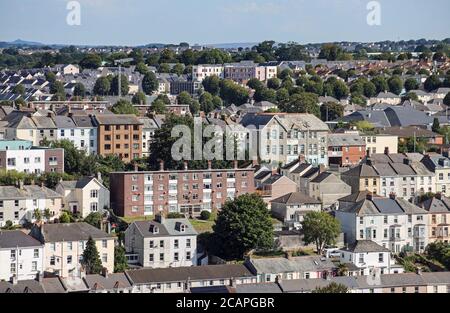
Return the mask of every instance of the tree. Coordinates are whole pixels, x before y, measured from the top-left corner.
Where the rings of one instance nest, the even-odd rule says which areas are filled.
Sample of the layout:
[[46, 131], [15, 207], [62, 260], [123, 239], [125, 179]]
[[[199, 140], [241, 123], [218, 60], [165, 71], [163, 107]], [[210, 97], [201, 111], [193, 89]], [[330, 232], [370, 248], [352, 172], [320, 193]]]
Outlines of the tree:
[[402, 91], [403, 87], [403, 83], [400, 77], [398, 76], [392, 76], [388, 81], [389, 91], [397, 95], [399, 95]]
[[110, 85], [110, 80], [106, 77], [99, 77], [96, 81], [93, 89], [93, 93], [96, 95], [103, 95], [101, 96], [107, 95], [110, 93], [111, 83]]
[[388, 88], [388, 83], [387, 83], [385, 78], [381, 76], [376, 76], [370, 81], [375, 85], [376, 89], [377, 94], [378, 93], [387, 91], [389, 87]]
[[375, 85], [375, 84], [370, 81], [367, 81], [363, 83], [363, 93], [365, 97], [369, 98], [374, 97], [377, 93], [377, 89]]
[[42, 220], [42, 211], [41, 213], [40, 209], [36, 208], [33, 212], [33, 218], [38, 222]]
[[347, 276], [349, 269], [347, 265], [343, 263], [340, 263], [338, 266], [337, 272], [337, 276]]
[[327, 90], [327, 95], [332, 96], [339, 100], [348, 97], [349, 93], [349, 89], [345, 83], [341, 80], [337, 79], [333, 77], [328, 79], [326, 83], [324, 85], [324, 90]]
[[444, 99], [443, 102], [445, 105], [450, 106], [450, 92], [448, 93], [447, 94]]
[[137, 92], [132, 98], [132, 103], [135, 104], [146, 104], [146, 95], [142, 92]]
[[98, 212], [91, 212], [83, 221], [99, 229], [101, 229], [101, 225], [103, 218], [102, 214]]
[[76, 83], [74, 90], [74, 94], [72, 95], [79, 97], [85, 97], [86, 93], [85, 86], [81, 83]]
[[247, 102], [249, 97], [249, 93], [247, 89], [239, 85], [233, 81], [227, 79], [220, 82], [220, 97], [228, 104], [234, 104], [238, 106]]
[[215, 75], [213, 75], [205, 78], [202, 82], [202, 84], [205, 90], [213, 95], [218, 95], [220, 90], [220, 81], [221, 81], [219, 77]]
[[256, 78], [252, 78], [247, 82], [247, 86], [252, 89], [256, 90], [256, 91], [265, 87], [263, 83], [258, 79]]
[[343, 117], [344, 111], [344, 110], [343, 106], [338, 103], [328, 102], [329, 103], [325, 103], [320, 107], [321, 115], [321, 119], [324, 121], [330, 121]]
[[140, 62], [136, 64], [136, 66], [135, 70], [141, 74], [144, 75], [148, 72], [149, 72], [149, 70], [147, 66], [144, 62]]
[[276, 94], [276, 98], [277, 102], [281, 102], [286, 101], [289, 99], [289, 92], [288, 90], [284, 88], [281, 88], [277, 90]]
[[191, 104], [193, 100], [191, 95], [186, 91], [182, 91], [177, 97], [177, 103], [180, 104], [190, 105]]
[[406, 91], [408, 92], [412, 90], [415, 90], [419, 88], [419, 84], [416, 79], [412, 78], [409, 78], [405, 80], [404, 86]]
[[120, 245], [116, 246], [115, 245], [114, 254], [114, 272], [123, 272], [128, 269], [128, 263], [125, 254], [125, 248], [122, 246], [118, 246]]
[[326, 245], [332, 245], [336, 243], [336, 239], [340, 232], [340, 225], [339, 221], [327, 213], [325, 212], [308, 212], [305, 216], [302, 224], [302, 228], [304, 235], [304, 240], [306, 244], [315, 243], [317, 252], [320, 255]]
[[138, 116], [139, 115], [139, 111], [128, 101], [123, 99], [121, 99], [112, 106], [111, 111], [115, 114], [133, 114]]
[[217, 253], [222, 257], [229, 259], [242, 259], [245, 254], [254, 249], [269, 250], [273, 248], [273, 227], [267, 205], [258, 194], [244, 194], [232, 200], [228, 200], [224, 205], [217, 217], [216, 223], [213, 227], [215, 244], [218, 249]]
[[156, 113], [158, 114], [162, 114], [166, 113], [167, 110], [166, 105], [163, 100], [159, 99], [157, 99], [153, 101], [151, 105], [151, 110]]
[[50, 85], [50, 93], [55, 94], [65, 94], [65, 91], [63, 83], [60, 81], [55, 81], [54, 83]]
[[272, 89], [276, 89], [280, 88], [281, 84], [281, 80], [275, 77], [270, 79], [267, 82], [267, 87]]
[[319, 287], [313, 290], [312, 293], [348, 293], [348, 289], [345, 285], [341, 284], [338, 284], [334, 282], [333, 282], [328, 285], [329, 286], [323, 287]]
[[183, 74], [185, 66], [181, 63], [176, 63], [178, 64], [175, 64], [171, 70], [171, 74], [172, 73], [179, 75]]
[[440, 129], [440, 124], [438, 118], [434, 118], [432, 126], [432, 131], [436, 133], [439, 133], [441, 128]]
[[428, 92], [430, 92], [440, 88], [441, 84], [441, 82], [438, 76], [433, 74], [434, 75], [429, 76], [424, 83], [424, 89]]
[[[127, 76], [123, 74], [121, 74], [120, 87], [121, 85], [120, 91], [121, 89], [121, 95], [128, 95], [129, 89], [129, 84]], [[118, 95], [119, 81], [119, 76], [117, 75], [115, 75], [112, 80], [111, 83], [110, 93], [114, 95]]]
[[50, 220], [51, 216], [51, 212], [49, 208], [46, 208], [43, 212], [43, 217], [48, 221]]
[[59, 221], [61, 223], [70, 223], [71, 221], [70, 215], [65, 211], [64, 211], [60, 214]]
[[100, 274], [103, 268], [96, 245], [95, 241], [93, 240], [91, 236], [88, 239], [85, 249], [82, 255], [82, 258], [81, 263], [85, 269], [86, 270], [86, 274]]
[[254, 100], [257, 102], [264, 101], [275, 102], [276, 100], [276, 92], [274, 89], [266, 88], [268, 87], [263, 87], [263, 88], [256, 90], [255, 94], [254, 95]]
[[204, 220], [209, 220], [211, 216], [211, 213], [209, 211], [205, 210], [203, 210], [200, 214], [201, 219]]
[[304, 92], [304, 93], [295, 94], [290, 97], [288, 101], [283, 101], [285, 102], [280, 103], [279, 107], [282, 112], [293, 113], [308, 113], [313, 114], [320, 118], [320, 109], [318, 103], [318, 97], [316, 94]]
[[157, 90], [158, 90], [159, 83], [157, 78], [155, 74], [152, 72], [146, 72], [144, 76], [142, 82], [142, 88], [144, 92], [148, 95], [154, 94], [152, 93]]
[[101, 66], [102, 62], [102, 60], [100, 56], [96, 54], [88, 54], [79, 62], [80, 66], [87, 69], [96, 69]]
[[84, 152], [79, 151], [70, 140], [65, 139], [65, 140], [58, 141], [52, 142], [50, 146], [53, 148], [64, 148], [64, 168], [66, 173], [72, 174], [77, 173], [80, 167], [80, 162], [83, 158]]
[[341, 58], [343, 54], [342, 48], [334, 44], [324, 44], [321, 49], [319, 56], [320, 59], [326, 59], [329, 61], [335, 61]]
[[355, 123], [355, 125], [358, 131], [359, 130], [363, 132], [368, 131], [369, 131], [374, 129], [374, 125], [371, 123], [367, 121], [363, 120], [364, 121], [359, 121]]

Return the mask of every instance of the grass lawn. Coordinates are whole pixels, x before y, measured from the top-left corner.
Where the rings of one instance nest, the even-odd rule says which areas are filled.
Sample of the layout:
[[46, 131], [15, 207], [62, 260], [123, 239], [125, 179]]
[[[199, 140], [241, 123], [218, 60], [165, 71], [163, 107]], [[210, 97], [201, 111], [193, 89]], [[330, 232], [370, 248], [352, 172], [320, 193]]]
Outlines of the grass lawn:
[[205, 220], [191, 219], [189, 221], [198, 233], [211, 232], [212, 232], [212, 226], [213, 226], [215, 222], [210, 220], [204, 221]]
[[131, 224], [132, 222], [139, 221], [149, 221], [154, 219], [154, 216], [140, 216], [136, 217], [118, 217], [122, 220], [128, 224]]

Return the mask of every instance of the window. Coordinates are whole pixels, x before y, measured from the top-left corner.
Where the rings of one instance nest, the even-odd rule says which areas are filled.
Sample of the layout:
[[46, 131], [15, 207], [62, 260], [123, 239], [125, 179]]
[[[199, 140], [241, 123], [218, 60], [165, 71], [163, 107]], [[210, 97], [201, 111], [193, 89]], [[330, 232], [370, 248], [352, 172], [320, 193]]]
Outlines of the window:
[[50, 265], [55, 265], [55, 256], [51, 256], [50, 259]]
[[191, 252], [186, 252], [186, 260], [191, 260]]
[[35, 258], [39, 258], [39, 249], [34, 249], [33, 257]]
[[102, 256], [102, 262], [106, 263], [108, 259], [107, 257], [107, 253], [103, 253]]
[[149, 254], [149, 262], [154, 262], [154, 254]]
[[37, 261], [32, 261], [32, 271], [37, 271]]
[[189, 248], [191, 247], [191, 239], [187, 239], [186, 242], [186, 247]]
[[180, 253], [176, 252], [174, 254], [174, 261], [179, 261], [179, 254]]
[[16, 273], [16, 263], [11, 263], [10, 266], [10, 272], [11, 274]]
[[67, 248], [68, 250], [72, 250], [72, 242], [67, 242]]
[[103, 248], [107, 248], [107, 240], [102, 240], [102, 246]]
[[90, 197], [93, 198], [98, 198], [98, 190], [91, 190], [90, 193]]
[[364, 254], [359, 254], [359, 263], [364, 263]]
[[378, 258], [379, 263], [385, 262], [384, 261], [384, 254], [383, 253], [379, 253]]
[[164, 253], [160, 253], [160, 259], [159, 257], [160, 261], [164, 261]]
[[160, 248], [164, 248], [164, 240], [160, 240], [160, 243], [159, 244]]
[[175, 239], [177, 240], [174, 240], [174, 248], [177, 249], [179, 248], [179, 240]]
[[154, 241], [152, 240], [150, 241], [149, 242], [149, 248], [154, 248]]
[[72, 256], [67, 256], [67, 264], [72, 264]]

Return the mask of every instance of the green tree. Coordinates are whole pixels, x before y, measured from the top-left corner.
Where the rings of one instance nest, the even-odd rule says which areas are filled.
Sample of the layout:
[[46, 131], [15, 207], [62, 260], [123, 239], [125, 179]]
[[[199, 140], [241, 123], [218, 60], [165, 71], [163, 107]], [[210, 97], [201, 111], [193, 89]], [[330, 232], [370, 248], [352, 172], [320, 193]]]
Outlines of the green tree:
[[377, 94], [378, 93], [387, 91], [389, 87], [387, 82], [385, 78], [381, 76], [376, 76], [370, 81], [375, 85], [376, 89]]
[[191, 104], [193, 100], [191, 95], [186, 91], [182, 91], [177, 97], [177, 103], [180, 104], [184, 104], [189, 105]]
[[51, 143], [51, 147], [56, 148], [64, 148], [64, 168], [66, 173], [72, 174], [77, 173], [80, 167], [80, 161], [83, 159], [84, 153], [78, 150], [71, 141], [66, 139], [67, 140], [56, 141]]
[[397, 95], [399, 95], [402, 91], [403, 87], [403, 83], [400, 77], [398, 76], [392, 76], [388, 81], [389, 91]]
[[244, 194], [232, 200], [227, 201], [219, 213], [217, 217], [216, 223], [213, 227], [214, 233], [214, 242], [218, 249], [219, 255], [227, 259], [242, 259], [244, 255], [254, 249], [263, 250], [269, 250], [273, 248], [273, 227], [267, 205], [258, 194]]
[[102, 60], [100, 56], [96, 54], [88, 54], [79, 62], [81, 63], [79, 63], [82, 68], [91, 69], [96, 69], [102, 65]]
[[328, 102], [329, 103], [325, 103], [320, 106], [321, 115], [321, 119], [324, 121], [330, 121], [338, 119], [338, 118], [343, 117], [344, 111], [344, 109], [342, 105], [338, 103]]
[[115, 114], [133, 114], [138, 116], [139, 115], [139, 111], [127, 100], [121, 99], [112, 106], [111, 111]]
[[424, 83], [424, 89], [428, 92], [434, 91], [435, 90], [441, 87], [441, 82], [438, 76], [433, 74], [434, 75], [429, 76]]
[[267, 82], [267, 87], [272, 89], [276, 89], [276, 91], [279, 87], [280, 89], [281, 84], [281, 80], [275, 77], [270, 79]]
[[249, 93], [247, 89], [237, 84], [231, 80], [225, 79], [220, 82], [220, 96], [224, 101], [225, 103], [230, 104], [234, 104], [238, 106], [247, 102], [249, 98]]
[[50, 93], [55, 94], [65, 94], [64, 84], [60, 81], [55, 81], [54, 83], [50, 85]]
[[324, 44], [321, 49], [319, 56], [320, 59], [326, 59], [329, 61], [335, 61], [341, 58], [343, 54], [343, 49], [338, 46], [334, 44]]
[[159, 84], [158, 80], [156, 76], [153, 72], [146, 72], [144, 76], [142, 82], [142, 88], [144, 92], [148, 95], [150, 95], [158, 89]]
[[103, 268], [96, 245], [95, 241], [90, 237], [89, 237], [84, 251], [82, 255], [82, 258], [81, 263], [85, 269], [86, 270], [86, 274], [100, 274]]
[[70, 215], [65, 211], [64, 211], [60, 214], [59, 218], [59, 222], [62, 223], [70, 223], [71, 221]]
[[[123, 74], [121, 74], [120, 87], [121, 85], [120, 91], [121, 89], [121, 95], [126, 96], [124, 95], [128, 95], [129, 91], [129, 82], [127, 76]], [[119, 81], [119, 76], [117, 75], [115, 75], [112, 80], [111, 83], [110, 93], [114, 95], [118, 95]]]
[[412, 78], [409, 78], [405, 80], [404, 86], [407, 92], [412, 91], [410, 90], [415, 90], [419, 88], [419, 84], [416, 79]]
[[252, 89], [256, 90], [256, 91], [265, 87], [263, 83], [258, 79], [256, 78], [252, 78], [247, 82], [247, 86]]
[[22, 84], [18, 84], [13, 87], [12, 92], [15, 94], [22, 95], [22, 97], [25, 93], [25, 88]]
[[441, 128], [440, 125], [438, 118], [434, 118], [432, 126], [432, 131], [436, 133], [440, 133]]
[[316, 94], [304, 92], [305, 93], [295, 94], [290, 97], [288, 101], [285, 101], [279, 104], [279, 107], [282, 112], [293, 113], [308, 113], [313, 114], [320, 118], [320, 109], [318, 103], [318, 97]]
[[40, 209], [36, 208], [33, 212], [33, 218], [38, 222], [42, 220], [42, 213]]
[[304, 240], [306, 244], [314, 243], [316, 247], [317, 253], [320, 255], [326, 245], [331, 245], [335, 244], [337, 238], [340, 232], [340, 225], [339, 221], [326, 212], [308, 212], [305, 216], [302, 222], [302, 228], [304, 235]]
[[132, 103], [135, 104], [146, 104], [146, 95], [142, 92], [137, 92], [132, 98]]
[[281, 102], [286, 101], [289, 99], [289, 92], [288, 90], [284, 88], [281, 88], [277, 90], [276, 94], [276, 98], [277, 102]]
[[202, 84], [205, 90], [213, 95], [218, 95], [220, 90], [220, 83], [221, 81], [219, 77], [215, 75], [213, 75], [205, 78], [202, 82]]
[[180, 63], [176, 63], [178, 64], [175, 64], [171, 70], [171, 74], [172, 73], [179, 75], [183, 74], [184, 70], [184, 65]]
[[266, 88], [268, 87], [263, 87], [263, 88], [256, 90], [255, 94], [254, 95], [254, 100], [257, 102], [263, 101], [276, 102], [276, 92], [274, 89]]
[[103, 218], [102, 214], [98, 212], [91, 212], [83, 221], [99, 229], [101, 229], [101, 225]]
[[103, 95], [101, 96], [107, 95], [110, 93], [111, 83], [110, 85], [110, 80], [106, 77], [99, 77], [96, 81], [93, 89], [93, 93], [96, 95]]
[[158, 114], [162, 114], [166, 113], [167, 110], [166, 105], [163, 100], [159, 99], [155, 99], [152, 103], [151, 106], [151, 110], [156, 113]]
[[348, 288], [344, 285], [335, 283], [334, 281], [327, 286], [325, 287], [319, 287], [313, 290], [312, 293], [328, 293], [326, 294], [335, 293], [347, 293], [349, 292]]
[[121, 273], [128, 269], [128, 263], [125, 254], [125, 248], [122, 246], [115, 246], [114, 253], [114, 272], [119, 273]]
[[81, 83], [76, 83], [74, 90], [74, 94], [72, 95], [79, 97], [85, 97], [86, 93], [85, 86]]

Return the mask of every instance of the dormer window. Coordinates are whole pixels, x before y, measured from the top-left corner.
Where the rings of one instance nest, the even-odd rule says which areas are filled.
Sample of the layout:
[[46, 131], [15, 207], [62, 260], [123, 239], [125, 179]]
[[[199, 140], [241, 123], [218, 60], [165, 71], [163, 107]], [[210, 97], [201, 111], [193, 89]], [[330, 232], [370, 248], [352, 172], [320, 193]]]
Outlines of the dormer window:
[[150, 232], [154, 234], [158, 234], [159, 232], [159, 227], [155, 225], [151, 225], [150, 228]]

